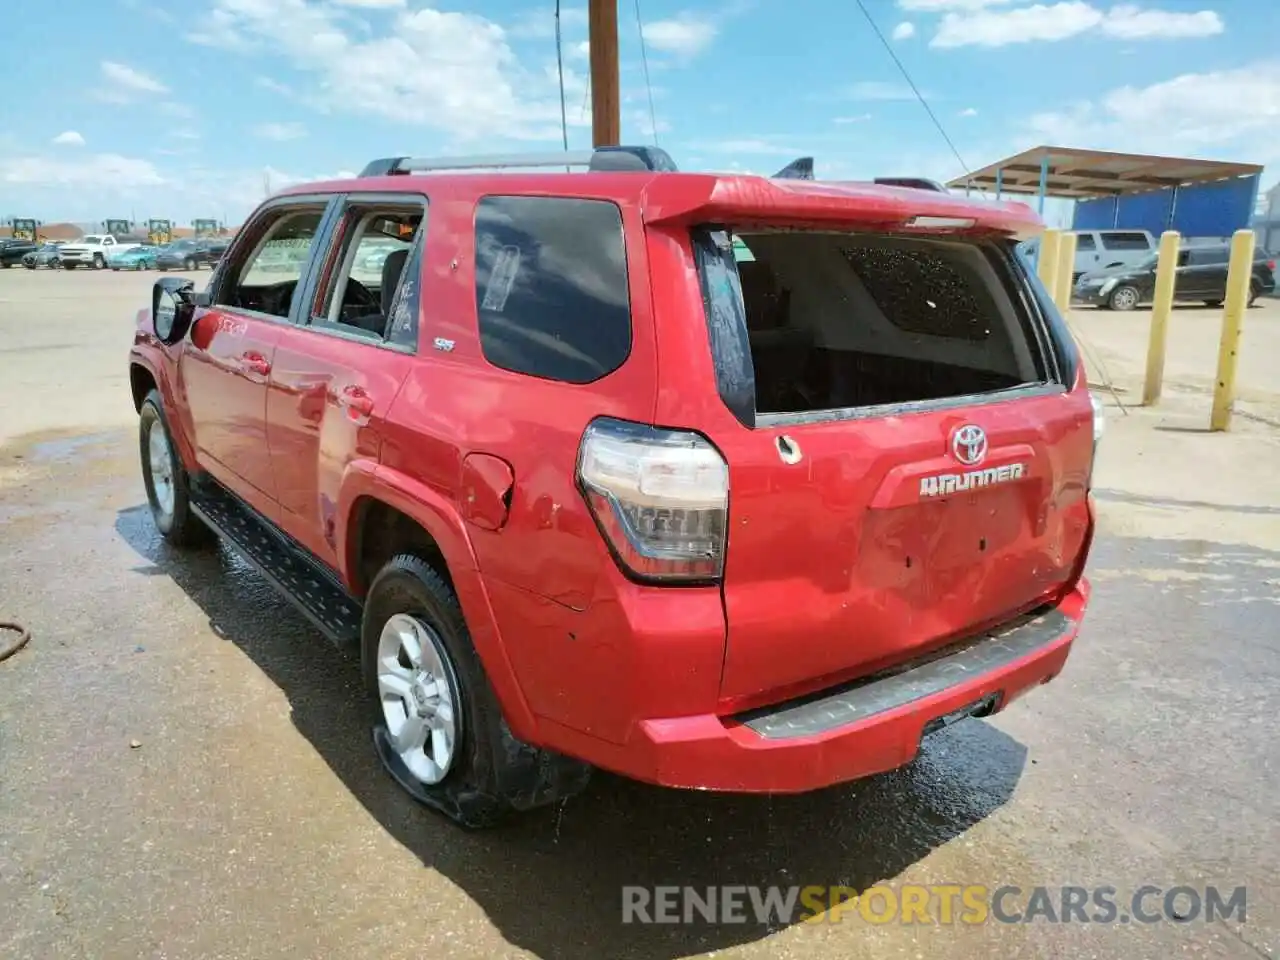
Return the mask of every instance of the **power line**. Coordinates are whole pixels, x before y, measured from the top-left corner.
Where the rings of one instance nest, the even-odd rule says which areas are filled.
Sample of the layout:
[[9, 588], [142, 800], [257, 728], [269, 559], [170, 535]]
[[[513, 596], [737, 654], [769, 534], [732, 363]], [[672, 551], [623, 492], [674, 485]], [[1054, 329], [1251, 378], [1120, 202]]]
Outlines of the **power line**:
[[652, 133], [655, 146], [659, 145], [652, 86], [650, 82], [649, 66], [647, 59], [647, 47], [645, 42], [642, 17], [640, 7], [640, 0], [635, 0], [635, 12], [642, 60], [643, 70], [647, 94]]
[[562, 136], [564, 151], [568, 153], [568, 144], [567, 121], [562, 48], [561, 29], [561, 0], [556, 0], [555, 7], [555, 37], [559, 87], [560, 106], [562, 125]]
[[865, 18], [930, 118], [940, 134], [961, 166], [963, 173], [967, 174], [970, 169], [941, 123], [888, 41], [875, 22], [862, 0], [855, 0]]

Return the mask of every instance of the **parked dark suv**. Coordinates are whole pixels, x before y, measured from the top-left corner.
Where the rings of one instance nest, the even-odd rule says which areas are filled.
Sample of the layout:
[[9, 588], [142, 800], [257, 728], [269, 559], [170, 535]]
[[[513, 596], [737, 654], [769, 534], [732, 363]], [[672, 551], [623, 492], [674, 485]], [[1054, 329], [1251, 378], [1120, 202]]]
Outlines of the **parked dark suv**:
[[[1072, 294], [1072, 302], [1125, 311], [1153, 301], [1158, 254], [1153, 254], [1135, 266], [1112, 270], [1086, 273], [1077, 281]], [[1174, 297], [1176, 301], [1200, 301], [1210, 306], [1221, 306], [1226, 296], [1227, 273], [1230, 250], [1228, 246], [1187, 247], [1179, 251]], [[1255, 253], [1249, 304], [1253, 304], [1257, 297], [1274, 292], [1276, 263], [1273, 255], [1265, 251]]]
[[219, 262], [230, 241], [218, 239], [180, 239], [161, 248], [158, 253], [156, 263], [158, 270], [196, 270], [202, 267], [213, 267]]

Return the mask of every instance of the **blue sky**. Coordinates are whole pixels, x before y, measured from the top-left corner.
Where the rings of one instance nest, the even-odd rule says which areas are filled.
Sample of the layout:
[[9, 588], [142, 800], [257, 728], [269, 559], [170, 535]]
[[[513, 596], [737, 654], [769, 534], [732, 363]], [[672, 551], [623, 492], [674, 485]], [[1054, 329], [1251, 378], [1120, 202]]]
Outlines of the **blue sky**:
[[[6, 15], [5, 53], [0, 68], [0, 215], [89, 222], [111, 216], [241, 219], [271, 188], [359, 169], [369, 158], [399, 153], [422, 155], [557, 148], [561, 139], [552, 0], [453, 0], [206, 0], [160, 4], [137, 0], [84, 2], [22, 4]], [[866, 0], [869, 9], [969, 164], [975, 167], [1039, 143], [1270, 163], [1264, 187], [1280, 162], [1280, 6], [1272, 0], [1039, 0]], [[851, 0], [641, 0], [650, 82], [646, 87], [634, 1], [620, 0], [624, 142], [660, 142], [683, 168], [771, 172], [802, 153], [816, 156], [819, 177], [862, 178], [888, 174], [951, 178], [962, 169]], [[570, 146], [589, 146], [585, 5], [564, 0], [563, 27]]]

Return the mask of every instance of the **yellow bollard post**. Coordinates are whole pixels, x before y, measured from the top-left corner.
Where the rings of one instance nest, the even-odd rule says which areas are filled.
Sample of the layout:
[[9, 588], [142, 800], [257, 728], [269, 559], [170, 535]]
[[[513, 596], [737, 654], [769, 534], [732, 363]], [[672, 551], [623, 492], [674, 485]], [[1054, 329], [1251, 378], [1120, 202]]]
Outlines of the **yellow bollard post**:
[[1061, 231], [1054, 229], [1047, 229], [1040, 235], [1037, 263], [1037, 275], [1052, 299], [1055, 289], [1055, 278], [1057, 271]]
[[1063, 232], [1060, 237], [1057, 273], [1055, 280], [1054, 299], [1061, 313], [1065, 314], [1069, 310], [1072, 290], [1077, 242], [1077, 236], [1071, 232]]
[[1253, 258], [1256, 239], [1253, 230], [1242, 229], [1235, 232], [1231, 244], [1224, 312], [1210, 426], [1213, 431], [1229, 430], [1234, 400], [1238, 353], [1244, 317], [1251, 292]]
[[1161, 236], [1160, 242], [1143, 393], [1143, 405], [1152, 406], [1159, 400], [1161, 393], [1166, 351], [1168, 325], [1173, 303], [1180, 238], [1178, 231], [1165, 231]]

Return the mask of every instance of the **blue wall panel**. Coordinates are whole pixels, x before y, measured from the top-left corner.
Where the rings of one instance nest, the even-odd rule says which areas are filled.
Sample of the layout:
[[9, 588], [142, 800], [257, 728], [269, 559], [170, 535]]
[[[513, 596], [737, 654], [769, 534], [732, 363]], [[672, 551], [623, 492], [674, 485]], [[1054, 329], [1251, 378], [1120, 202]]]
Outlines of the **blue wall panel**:
[[1099, 198], [1075, 202], [1072, 225], [1074, 230], [1121, 229], [1146, 229], [1157, 236], [1166, 229], [1178, 230], [1184, 237], [1227, 237], [1237, 230], [1247, 227], [1251, 221], [1258, 183], [1257, 175], [1179, 187], [1176, 192], [1170, 189], [1133, 194], [1117, 198]]
[[1115, 217], [1116, 203], [1116, 198], [1098, 198], [1086, 200], [1077, 200], [1074, 206], [1072, 228], [1078, 230], [1110, 229], [1113, 225]]
[[1179, 188], [1171, 229], [1177, 229], [1184, 237], [1227, 237], [1237, 230], [1248, 226], [1252, 217], [1257, 180], [1256, 175]]
[[1124, 228], [1146, 230], [1158, 237], [1167, 228], [1174, 206], [1174, 191], [1170, 189], [1159, 190], [1119, 197], [1117, 227]]

